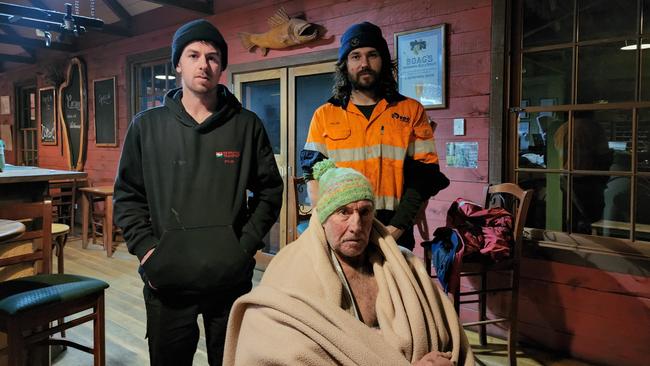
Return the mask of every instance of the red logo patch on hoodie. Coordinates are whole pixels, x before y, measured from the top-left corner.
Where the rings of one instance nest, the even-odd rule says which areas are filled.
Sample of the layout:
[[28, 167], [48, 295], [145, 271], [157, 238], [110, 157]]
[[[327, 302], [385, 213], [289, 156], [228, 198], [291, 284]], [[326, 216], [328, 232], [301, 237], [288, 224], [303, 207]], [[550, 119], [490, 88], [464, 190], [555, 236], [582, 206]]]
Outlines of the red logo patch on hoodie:
[[240, 152], [238, 151], [216, 151], [214, 156], [218, 159], [222, 160], [226, 164], [235, 164], [240, 157]]

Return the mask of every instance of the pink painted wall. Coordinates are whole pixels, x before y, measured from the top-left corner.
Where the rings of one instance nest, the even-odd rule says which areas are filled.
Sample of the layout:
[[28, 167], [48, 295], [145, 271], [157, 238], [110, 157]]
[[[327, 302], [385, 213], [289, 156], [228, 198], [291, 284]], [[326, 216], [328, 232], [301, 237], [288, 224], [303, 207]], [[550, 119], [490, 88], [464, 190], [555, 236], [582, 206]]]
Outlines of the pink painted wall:
[[[389, 43], [389, 48], [393, 49], [393, 33], [444, 23], [448, 24], [447, 47], [448, 77], [447, 82], [448, 108], [428, 111], [429, 117], [437, 123], [436, 136], [442, 170], [452, 181], [451, 186], [429, 201], [415, 235], [429, 240], [436, 227], [444, 225], [445, 214], [450, 202], [459, 197], [480, 201], [483, 187], [488, 181], [489, 102], [490, 94], [491, 0], [405, 0], [383, 1], [359, 0], [327, 0], [279, 1], [264, 0], [210, 17], [223, 33], [229, 45], [231, 65], [337, 48], [340, 36], [349, 25], [363, 21], [370, 21], [381, 26]], [[645, 365], [650, 335], [649, 327], [650, 293], [648, 279], [540, 260], [526, 259], [523, 266], [520, 315], [521, 340], [567, 353], [592, 362], [616, 365]], [[90, 110], [86, 170], [95, 182], [106, 182], [114, 179], [122, 142], [128, 125], [126, 63], [126, 56], [169, 46], [176, 25], [140, 36], [113, 42], [83, 52], [79, 55], [86, 61], [89, 84], [88, 103]], [[262, 32], [268, 30], [265, 20], [283, 5], [289, 14], [304, 13], [308, 20], [322, 25], [328, 29], [325, 39], [304, 47], [285, 50], [271, 50], [266, 58], [246, 51], [240, 46], [237, 31]], [[120, 146], [114, 148], [96, 147], [94, 142], [92, 80], [117, 75]], [[445, 167], [445, 144], [450, 141], [475, 141], [479, 143], [478, 169], [458, 169]], [[40, 162], [43, 167], [66, 168], [58, 146], [40, 146]], [[13, 83], [34, 74], [41, 66], [24, 68], [16, 72], [0, 74], [0, 90], [13, 93]], [[452, 122], [453, 118], [464, 118], [466, 122], [466, 136], [452, 136]], [[499, 313], [508, 305], [506, 300], [498, 298], [490, 304], [490, 310]], [[14, 116], [0, 116], [0, 123], [11, 123]], [[465, 311], [462, 317], [470, 319], [476, 315], [471, 311]], [[38, 87], [45, 86], [39, 76]]]

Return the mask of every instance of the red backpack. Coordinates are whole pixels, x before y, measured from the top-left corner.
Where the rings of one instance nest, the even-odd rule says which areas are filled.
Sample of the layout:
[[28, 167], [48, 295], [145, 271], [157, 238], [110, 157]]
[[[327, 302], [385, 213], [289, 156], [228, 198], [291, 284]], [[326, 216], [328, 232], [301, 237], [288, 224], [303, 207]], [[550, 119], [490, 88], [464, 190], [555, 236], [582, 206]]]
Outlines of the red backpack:
[[511, 248], [514, 242], [513, 231], [513, 217], [506, 209], [499, 207], [489, 208], [485, 208], [473, 202], [461, 198], [457, 198], [450, 207], [447, 214], [447, 221], [446, 226], [457, 230], [463, 240], [465, 248], [464, 257], [477, 253], [490, 256], [495, 262], [509, 257]]

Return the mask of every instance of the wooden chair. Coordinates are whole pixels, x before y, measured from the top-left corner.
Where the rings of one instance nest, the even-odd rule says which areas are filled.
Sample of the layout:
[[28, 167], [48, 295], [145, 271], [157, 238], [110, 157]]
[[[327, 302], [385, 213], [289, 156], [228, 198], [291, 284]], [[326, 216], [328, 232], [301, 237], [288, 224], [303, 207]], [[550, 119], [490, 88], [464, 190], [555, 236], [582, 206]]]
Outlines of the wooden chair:
[[[532, 197], [533, 191], [529, 190], [525, 191], [515, 184], [511, 183], [504, 183], [488, 187], [486, 197], [486, 207], [500, 206], [506, 208], [514, 216], [514, 246], [510, 258], [496, 263], [490, 261], [470, 262], [463, 262], [461, 270], [461, 277], [467, 277], [472, 276], [480, 278], [479, 288], [473, 291], [461, 292], [460, 290], [453, 294], [456, 311], [460, 316], [460, 304], [478, 303], [478, 311], [479, 317], [478, 321], [463, 324], [464, 327], [479, 326], [479, 340], [481, 345], [487, 345], [486, 327], [488, 324], [509, 323], [507, 345], [509, 364], [516, 365], [517, 328], [518, 314], [518, 300], [520, 265], [522, 253], [522, 246], [523, 230]], [[491, 319], [487, 319], [487, 295], [501, 292], [511, 292], [509, 313], [507, 317]], [[510, 285], [505, 287], [488, 288], [488, 276], [489, 272], [506, 272], [510, 274]], [[425, 258], [427, 269], [431, 274], [431, 247], [425, 247]], [[469, 296], [474, 298], [467, 300], [460, 299]]]
[[67, 179], [65, 180], [53, 180], [49, 181], [49, 195], [52, 201], [53, 215], [52, 221], [54, 222], [68, 225], [74, 234], [74, 226], [77, 197], [77, 189], [79, 186], [76, 179]]
[[[105, 200], [101, 197], [94, 197], [90, 205], [90, 213], [91, 235], [93, 244], [97, 244], [97, 237], [101, 236], [103, 239], [105, 234], [104, 225], [104, 219], [106, 215], [104, 204]], [[113, 248], [111, 248], [111, 252], [114, 252], [117, 246], [116, 241], [117, 237], [122, 233], [120, 228], [116, 225], [113, 225], [111, 234], [112, 236], [111, 240]], [[95, 186], [113, 185], [111, 183], [99, 183], [94, 185]], [[90, 186], [93, 186], [92, 181]]]
[[307, 229], [311, 215], [311, 207], [300, 201], [300, 194], [306, 191], [307, 187], [305, 179], [302, 177], [298, 177], [292, 176], [293, 196], [295, 211], [295, 221], [293, 227], [295, 228], [294, 232], [294, 236], [293, 240], [295, 240]]
[[[51, 255], [52, 247], [51, 224], [52, 202], [47, 200], [42, 202], [30, 203], [16, 203], [9, 205], [0, 205], [0, 217], [23, 222], [28, 227], [24, 235], [0, 244], [0, 267], [28, 264], [42, 274], [31, 275], [0, 282], [0, 331], [7, 333], [8, 346], [0, 352], [8, 354], [8, 365], [13, 366], [23, 366], [26, 359], [26, 352], [30, 347], [56, 344], [68, 346], [93, 354], [95, 366], [105, 365], [104, 306], [104, 291], [109, 285], [101, 280], [66, 274], [51, 274]], [[51, 335], [92, 320], [94, 327], [92, 348], [64, 339], [54, 339]], [[69, 316], [68, 320], [54, 326], [54, 321]], [[25, 251], [25, 245], [29, 250]]]

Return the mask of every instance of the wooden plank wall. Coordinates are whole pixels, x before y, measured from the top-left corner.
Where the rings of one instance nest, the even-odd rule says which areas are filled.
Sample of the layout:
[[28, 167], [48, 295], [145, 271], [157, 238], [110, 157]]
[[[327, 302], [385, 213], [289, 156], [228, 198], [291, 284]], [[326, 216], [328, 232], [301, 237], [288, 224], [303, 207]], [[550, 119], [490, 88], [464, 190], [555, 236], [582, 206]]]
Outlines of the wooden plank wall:
[[[268, 28], [265, 20], [283, 5], [289, 14], [303, 13], [309, 21], [322, 25], [328, 29], [325, 38], [307, 46], [278, 51], [273, 49], [265, 59], [277, 58], [330, 49], [338, 47], [340, 36], [349, 25], [366, 20], [381, 26], [392, 51], [393, 33], [443, 23], [447, 24], [448, 108], [428, 111], [429, 117], [437, 123], [436, 135], [442, 170], [452, 181], [451, 187], [438, 194], [426, 207], [416, 230], [416, 238], [430, 239], [435, 228], [444, 225], [446, 209], [457, 196], [480, 202], [483, 187], [488, 181], [488, 155], [490, 80], [491, 0], [400, 0], [388, 1], [366, 0], [318, 0], [288, 1], [262, 0], [210, 17], [222, 32], [229, 45], [229, 65], [247, 63], [264, 59], [257, 53], [248, 53], [241, 46], [236, 32], [265, 32]], [[520, 302], [522, 339], [593, 362], [622, 365], [645, 365], [650, 336], [649, 325], [650, 292], [647, 279], [545, 261], [527, 259], [524, 264], [522, 298]], [[175, 25], [140, 36], [105, 44], [79, 54], [87, 63], [89, 88], [93, 79], [117, 75], [119, 125], [118, 130], [120, 144], [117, 148], [95, 147], [94, 137], [92, 88], [88, 93], [89, 116], [88, 151], [86, 169], [91, 179], [97, 182], [113, 181], [121, 147], [128, 125], [126, 63], [127, 56], [170, 46]], [[477, 169], [461, 169], [447, 168], [445, 162], [445, 144], [450, 141], [475, 141], [479, 143], [479, 163]], [[13, 83], [29, 77], [42, 69], [42, 65], [0, 75], [0, 90], [13, 91]], [[66, 168], [58, 146], [40, 146], [40, 160], [43, 167]], [[466, 136], [452, 136], [452, 122], [454, 118], [464, 118], [466, 122]], [[498, 298], [489, 308], [497, 313], [506, 308], [507, 302]], [[0, 123], [10, 123], [14, 116], [0, 116]], [[471, 311], [462, 313], [467, 319], [476, 315]], [[39, 75], [39, 87], [46, 86]], [[9, 162], [16, 158], [8, 155]]]

